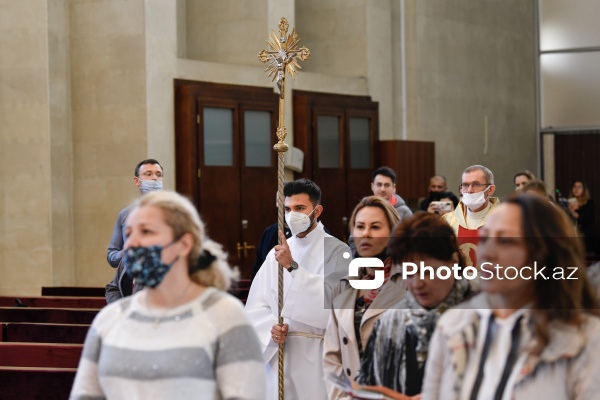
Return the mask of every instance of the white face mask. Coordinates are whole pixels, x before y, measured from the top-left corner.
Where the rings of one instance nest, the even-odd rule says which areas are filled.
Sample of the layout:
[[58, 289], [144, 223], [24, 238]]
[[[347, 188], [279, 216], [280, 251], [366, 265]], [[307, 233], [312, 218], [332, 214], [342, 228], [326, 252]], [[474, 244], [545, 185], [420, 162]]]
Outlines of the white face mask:
[[488, 186], [485, 190], [475, 193], [462, 193], [462, 202], [471, 210], [475, 210], [479, 208], [486, 202], [485, 193], [492, 186]]
[[144, 194], [154, 191], [161, 190], [163, 189], [163, 182], [159, 180], [141, 180], [141, 184], [140, 189]]
[[308, 230], [311, 226], [314, 221], [311, 221], [309, 216], [315, 212], [316, 208], [308, 215], [300, 212], [291, 211], [285, 214], [285, 220], [293, 235], [295, 236], [304, 232]]

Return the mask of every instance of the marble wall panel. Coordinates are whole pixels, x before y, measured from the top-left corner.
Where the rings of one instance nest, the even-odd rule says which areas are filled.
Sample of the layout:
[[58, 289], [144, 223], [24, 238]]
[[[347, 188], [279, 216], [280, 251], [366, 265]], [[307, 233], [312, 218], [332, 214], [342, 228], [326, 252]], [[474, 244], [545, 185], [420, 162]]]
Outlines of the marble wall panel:
[[188, 0], [186, 6], [186, 18], [185, 22], [187, 35], [186, 50], [186, 56], [190, 59], [238, 65], [254, 65], [257, 61], [257, 55], [261, 48], [261, 38], [266, 34], [267, 18], [267, 0], [260, 0], [249, 2], [242, 2], [235, 0], [221, 0], [217, 2], [205, 2]]
[[479, 1], [462, 0], [451, 2], [426, 1], [415, 2], [417, 69], [411, 70], [412, 78], [409, 83], [417, 86], [413, 88], [411, 105], [415, 105], [418, 119], [409, 132], [409, 139], [436, 141], [436, 166], [438, 171], [446, 171], [450, 187], [457, 187], [463, 169], [472, 164], [484, 164], [496, 174], [497, 195], [509, 194], [513, 189], [512, 176], [517, 170], [526, 169], [536, 170], [537, 161], [535, 114], [535, 77], [534, 16], [533, 1]]

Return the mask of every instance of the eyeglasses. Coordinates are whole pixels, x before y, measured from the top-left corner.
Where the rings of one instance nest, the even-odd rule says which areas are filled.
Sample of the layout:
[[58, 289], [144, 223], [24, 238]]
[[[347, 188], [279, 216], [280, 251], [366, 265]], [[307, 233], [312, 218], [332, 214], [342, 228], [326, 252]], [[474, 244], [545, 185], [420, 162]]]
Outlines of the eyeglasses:
[[479, 189], [481, 189], [487, 186], [489, 186], [492, 184], [483, 184], [475, 182], [476, 183], [467, 184], [469, 183], [463, 183], [459, 185], [459, 190], [462, 191], [468, 190], [470, 186], [474, 191], [479, 191]]
[[152, 176], [156, 176], [157, 179], [161, 180], [163, 179], [163, 175], [162, 172], [158, 171], [158, 172], [147, 171], [142, 174], [138, 175], [138, 178], [151, 179], [154, 177]]

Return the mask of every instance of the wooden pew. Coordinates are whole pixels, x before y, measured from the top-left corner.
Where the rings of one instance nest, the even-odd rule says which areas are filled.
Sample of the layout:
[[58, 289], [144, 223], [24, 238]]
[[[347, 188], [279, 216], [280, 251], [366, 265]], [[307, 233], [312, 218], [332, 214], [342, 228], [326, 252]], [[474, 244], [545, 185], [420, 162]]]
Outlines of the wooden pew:
[[60, 343], [83, 344], [89, 328], [88, 324], [61, 324], [39, 323], [0, 323], [0, 342], [56, 343]]
[[106, 305], [106, 301], [104, 297], [64, 297], [44, 296], [40, 297], [18, 296], [0, 296], [0, 307], [19, 307], [52, 308], [89, 308], [98, 309], [102, 308]]
[[0, 322], [27, 322], [50, 323], [77, 324], [90, 324], [98, 312], [98, 309], [63, 309], [41, 308], [4, 307], [0, 307]]
[[77, 368], [82, 351], [83, 346], [80, 344], [58, 344], [36, 343], [0, 343], [0, 366], [19, 367], [40, 367], [63, 368]]
[[[42, 287], [42, 297], [50, 296], [61, 297], [100, 297], [104, 298], [105, 294], [105, 288], [83, 287]], [[229, 292], [241, 300], [245, 301], [252, 281], [248, 279], [242, 279], [237, 281], [233, 282]], [[40, 305], [36, 305], [36, 307], [41, 307], [41, 304], [49, 304], [48, 307], [54, 307], [54, 305], [50, 303], [44, 303], [39, 300], [37, 300]], [[15, 304], [0, 303], [0, 306], [14, 306]], [[105, 302], [101, 307], [95, 306], [89, 308], [100, 308], [106, 304]], [[83, 298], [79, 301], [83, 304]]]
[[42, 296], [60, 296], [89, 297], [105, 297], [105, 288], [89, 287], [42, 287]]
[[22, 400], [36, 399], [53, 400], [55, 399], [60, 400], [68, 399], [75, 376], [76, 368], [52, 368], [30, 367], [14, 367], [0, 366], [0, 398], [7, 400], [15, 399]]

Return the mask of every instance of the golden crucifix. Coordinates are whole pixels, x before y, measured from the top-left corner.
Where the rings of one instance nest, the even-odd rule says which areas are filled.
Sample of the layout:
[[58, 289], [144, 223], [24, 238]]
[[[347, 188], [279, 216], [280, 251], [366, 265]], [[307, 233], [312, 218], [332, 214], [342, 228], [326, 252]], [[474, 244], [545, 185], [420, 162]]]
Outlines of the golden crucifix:
[[283, 142], [286, 136], [286, 129], [284, 125], [284, 118], [285, 76], [288, 72], [294, 79], [298, 69], [302, 69], [297, 60], [299, 59], [303, 61], [310, 57], [310, 52], [308, 48], [304, 47], [298, 49], [298, 44], [301, 40], [294, 28], [288, 36], [289, 23], [286, 18], [282, 18], [278, 26], [279, 30], [279, 38], [273, 30], [267, 42], [269, 46], [270, 50], [263, 49], [258, 56], [262, 63], [268, 63], [267, 72], [269, 72], [268, 76], [277, 84], [279, 91], [279, 119], [277, 133], [278, 142], [273, 149], [278, 152], [283, 152], [287, 151], [287, 145]]
[[[278, 230], [284, 231], [284, 198], [283, 194], [284, 172], [284, 153], [288, 150], [288, 146], [284, 141], [287, 134], [284, 123], [285, 111], [285, 77], [287, 72], [293, 77], [301, 67], [298, 63], [298, 59], [303, 61], [309, 58], [311, 52], [305, 47], [297, 48], [300, 38], [294, 28], [288, 36], [289, 22], [283, 17], [278, 25], [279, 31], [279, 37], [273, 30], [268, 40], [269, 50], [263, 49], [258, 56], [262, 63], [268, 63], [267, 70], [271, 79], [275, 81], [279, 90], [279, 112], [278, 125], [276, 133], [278, 141], [272, 148], [278, 153]], [[279, 400], [284, 400], [284, 344], [280, 342], [278, 356], [278, 384]], [[283, 325], [283, 319], [281, 313], [283, 306], [283, 267], [280, 263], [278, 270], [278, 325]]]

